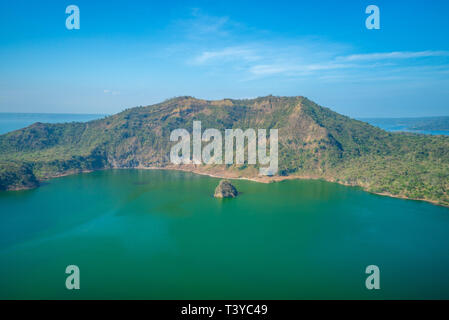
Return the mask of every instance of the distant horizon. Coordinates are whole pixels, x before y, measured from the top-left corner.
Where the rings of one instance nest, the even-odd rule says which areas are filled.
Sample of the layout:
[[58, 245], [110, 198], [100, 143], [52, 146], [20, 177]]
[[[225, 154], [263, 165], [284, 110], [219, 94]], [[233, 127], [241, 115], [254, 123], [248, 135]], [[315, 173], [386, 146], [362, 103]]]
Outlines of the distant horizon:
[[[100, 113], [77, 113], [69, 112], [65, 113], [61, 112], [8, 112], [0, 111], [0, 114], [19, 114], [30, 115], [34, 114], [39, 115], [86, 115], [107, 116], [111, 116], [132, 108], [152, 106], [150, 105], [146, 105], [142, 106], [137, 106], [124, 109], [115, 113], [108, 114]], [[445, 115], [438, 115], [416, 116], [397, 116], [393, 117], [383, 116], [371, 116], [355, 117], [340, 113], [339, 114], [358, 120], [356, 119], [409, 119], [430, 118], [434, 118], [449, 117], [449, 114]], [[337, 111], [330, 109], [335, 112]]]
[[[150, 104], [137, 105], [132, 107], [126, 107], [119, 111], [112, 113], [87, 113], [65, 112], [35, 112], [22, 112], [4, 111], [0, 111], [0, 114], [32, 114], [65, 115], [90, 115], [107, 116], [111, 116], [122, 112], [126, 110], [135, 108], [152, 106], [161, 103], [165, 101], [182, 97], [186, 97], [186, 95], [182, 95], [174, 97], [168, 98], [156, 103]], [[333, 111], [345, 116], [355, 119], [403, 119], [407, 118], [411, 119], [422, 118], [430, 118], [449, 117], [449, 114], [443, 115], [434, 115], [412, 116], [354, 116], [342, 113], [341, 113], [330, 107], [321, 105], [323, 107], [328, 108]], [[226, 99], [235, 100], [256, 99], [270, 96], [272, 95], [267, 95], [251, 98], [228, 98], [230, 97], [219, 99], [206, 99], [188, 96], [199, 100], [213, 101], [228, 100]], [[292, 96], [277, 96], [280, 97], [294, 97]]]

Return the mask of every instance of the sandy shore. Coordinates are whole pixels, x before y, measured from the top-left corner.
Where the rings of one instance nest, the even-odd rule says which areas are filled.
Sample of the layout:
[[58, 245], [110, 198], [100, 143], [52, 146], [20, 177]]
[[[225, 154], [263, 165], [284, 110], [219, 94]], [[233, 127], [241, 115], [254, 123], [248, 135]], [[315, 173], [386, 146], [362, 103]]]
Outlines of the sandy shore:
[[235, 171], [230, 171], [222, 168], [202, 166], [202, 167], [197, 166], [193, 165], [171, 165], [163, 167], [151, 167], [139, 166], [134, 169], [151, 170], [173, 170], [180, 171], [189, 172], [201, 175], [204, 175], [216, 178], [227, 179], [241, 180], [245, 180], [257, 182], [262, 183], [270, 183], [277, 182], [285, 180], [302, 179], [321, 179], [316, 176], [259, 176], [249, 177], [241, 175]]

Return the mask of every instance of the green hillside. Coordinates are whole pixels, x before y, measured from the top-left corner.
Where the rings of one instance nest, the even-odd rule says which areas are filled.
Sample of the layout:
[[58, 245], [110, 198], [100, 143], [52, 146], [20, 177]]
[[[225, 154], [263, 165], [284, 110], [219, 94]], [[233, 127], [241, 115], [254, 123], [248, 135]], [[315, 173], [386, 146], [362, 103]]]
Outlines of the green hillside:
[[[103, 119], [84, 123], [50, 124], [37, 123], [25, 128], [0, 136], [0, 188], [5, 190], [34, 187], [39, 181], [60, 175], [106, 168], [165, 167], [170, 166], [169, 155], [173, 143], [169, 141], [170, 131], [179, 128], [185, 128], [191, 132], [193, 120], [201, 120], [203, 129], [216, 128], [222, 130], [230, 128], [279, 129], [279, 176], [320, 178], [345, 184], [361, 186], [369, 191], [416, 199], [421, 199], [449, 206], [449, 137], [398, 133], [389, 133], [366, 123], [349, 118], [322, 107], [303, 97], [277, 97], [269, 96], [255, 99], [209, 101], [186, 97], [175, 98], [156, 105], [133, 108]], [[197, 171], [218, 172], [225, 170], [235, 177], [256, 177], [258, 172], [254, 167], [246, 164], [242, 166], [211, 166], [196, 168]]]

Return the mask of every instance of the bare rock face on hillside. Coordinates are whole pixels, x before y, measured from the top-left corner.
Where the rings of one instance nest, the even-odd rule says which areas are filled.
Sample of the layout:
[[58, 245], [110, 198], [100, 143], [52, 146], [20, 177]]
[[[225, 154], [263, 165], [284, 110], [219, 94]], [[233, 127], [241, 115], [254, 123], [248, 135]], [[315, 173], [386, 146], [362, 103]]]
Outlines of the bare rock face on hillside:
[[[28, 127], [0, 135], [0, 190], [15, 190], [37, 187], [39, 182], [54, 177], [78, 172], [114, 168], [177, 168], [170, 160], [171, 150], [175, 142], [170, 139], [171, 133], [178, 128], [193, 132], [193, 121], [201, 121], [204, 128], [216, 128], [223, 136], [227, 129], [264, 130], [278, 129], [278, 178], [282, 177], [323, 179], [348, 185], [358, 185], [371, 192], [429, 201], [449, 206], [449, 137], [421, 135], [406, 133], [390, 133], [368, 124], [339, 114], [321, 106], [302, 96], [290, 97], [265, 96], [253, 99], [227, 99], [216, 101], [198, 99], [191, 97], [177, 97], [154, 105], [132, 108], [106, 118], [86, 122], [58, 123], [36, 123]], [[260, 177], [261, 163], [254, 165], [245, 160], [245, 164], [219, 164], [212, 166], [196, 165], [187, 169], [216, 176], [220, 175], [255, 179]]]
[[216, 187], [214, 195], [215, 198], [235, 198], [238, 194], [238, 193], [237, 189], [233, 186], [229, 180], [221, 180], [218, 186]]

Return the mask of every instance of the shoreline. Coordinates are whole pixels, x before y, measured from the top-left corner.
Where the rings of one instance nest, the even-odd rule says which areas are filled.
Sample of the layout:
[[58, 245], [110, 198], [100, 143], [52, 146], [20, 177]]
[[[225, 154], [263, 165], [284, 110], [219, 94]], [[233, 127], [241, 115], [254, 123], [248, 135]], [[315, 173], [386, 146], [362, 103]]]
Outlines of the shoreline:
[[133, 168], [113, 168], [116, 169], [130, 169], [153, 170], [170, 170], [188, 172], [220, 179], [243, 180], [251, 181], [261, 183], [271, 183], [280, 182], [288, 180], [322, 180], [327, 182], [334, 183], [348, 187], [359, 187], [365, 192], [376, 195], [405, 200], [409, 200], [426, 202], [435, 205], [447, 208], [449, 208], [449, 205], [442, 204], [434, 200], [410, 198], [405, 196], [389, 194], [385, 192], [381, 193], [374, 192], [367, 190], [365, 186], [351, 184], [340, 182], [322, 177], [310, 175], [304, 176], [274, 176], [270, 177], [266, 176], [258, 177], [248, 177], [234, 176], [230, 171], [221, 171], [225, 174], [205, 172], [193, 165], [184, 165], [182, 166], [151, 167], [140, 166]]
[[359, 187], [365, 192], [376, 195], [405, 200], [420, 201], [447, 208], [449, 208], [449, 205], [441, 204], [434, 200], [410, 198], [405, 196], [392, 194], [384, 192], [380, 193], [369, 191], [364, 186], [345, 183], [322, 177], [312, 175], [302, 176], [273, 176], [247, 177], [239, 176], [228, 170], [221, 170], [218, 172], [209, 172], [210, 167], [197, 167], [194, 165], [170, 165], [168, 166], [162, 167], [150, 166], [151, 167], [144, 166], [139, 166], [130, 168], [120, 167], [116, 167], [97, 169], [65, 172], [47, 177], [39, 181], [39, 185], [35, 187], [24, 187], [5, 190], [6, 191], [17, 191], [34, 189], [40, 187], [40, 183], [53, 179], [72, 175], [97, 171], [113, 169], [124, 170], [128, 169], [147, 170], [167, 170], [188, 172], [220, 179], [243, 180], [261, 183], [271, 183], [280, 182], [288, 180], [322, 180], [327, 182], [334, 183], [348, 187]]

